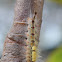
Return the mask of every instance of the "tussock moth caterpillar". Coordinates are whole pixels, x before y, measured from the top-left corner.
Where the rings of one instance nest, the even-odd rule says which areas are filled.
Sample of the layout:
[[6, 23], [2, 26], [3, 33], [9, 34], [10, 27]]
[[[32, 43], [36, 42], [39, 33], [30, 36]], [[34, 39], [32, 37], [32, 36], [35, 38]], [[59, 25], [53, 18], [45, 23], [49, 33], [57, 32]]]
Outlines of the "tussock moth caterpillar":
[[30, 60], [26, 62], [29, 62], [31, 59], [31, 62], [35, 62], [37, 58], [37, 42], [39, 41], [36, 41], [35, 34], [35, 20], [37, 13], [38, 12], [35, 12], [34, 16], [31, 20], [31, 18], [28, 18], [28, 32], [26, 33], [27, 37], [27, 41], [30, 43], [27, 44], [30, 49], [28, 50], [27, 51], [31, 50], [29, 51], [31, 52], [29, 56], [28, 52], [27, 54], [29, 57], [26, 58]]

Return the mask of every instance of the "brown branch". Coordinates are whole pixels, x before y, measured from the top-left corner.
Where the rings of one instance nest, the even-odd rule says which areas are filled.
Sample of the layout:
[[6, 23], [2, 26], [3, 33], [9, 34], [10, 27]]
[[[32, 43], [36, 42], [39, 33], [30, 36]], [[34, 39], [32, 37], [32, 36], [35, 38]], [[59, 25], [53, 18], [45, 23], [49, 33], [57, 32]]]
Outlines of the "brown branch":
[[1, 62], [32, 62], [30, 60], [26, 59], [27, 54], [26, 53], [28, 49], [27, 44], [27, 42], [25, 41], [27, 38], [26, 34], [24, 34], [28, 31], [27, 28], [28, 27], [27, 18], [30, 17], [30, 9], [32, 14], [33, 15], [36, 11], [38, 15], [37, 16], [37, 20], [39, 20], [35, 22], [37, 27], [36, 33], [37, 32], [38, 32], [37, 36], [38, 34], [38, 38], [39, 40], [40, 29], [41, 21], [42, 17], [41, 19], [42, 15], [43, 1], [44, 0], [17, 0], [16, 6], [15, 9], [15, 13], [14, 22], [12, 27], [6, 38], [4, 45], [3, 56], [2, 54]]

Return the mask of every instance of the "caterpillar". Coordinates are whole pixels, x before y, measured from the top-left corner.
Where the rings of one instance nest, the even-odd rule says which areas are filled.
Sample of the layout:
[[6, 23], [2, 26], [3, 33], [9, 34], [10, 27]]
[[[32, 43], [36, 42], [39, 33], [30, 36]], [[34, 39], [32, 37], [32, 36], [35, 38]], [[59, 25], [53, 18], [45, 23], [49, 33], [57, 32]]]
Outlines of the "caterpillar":
[[27, 41], [30, 41], [30, 43], [28, 44], [31, 49], [31, 57], [29, 54], [30, 57], [28, 58], [31, 58], [31, 61], [34, 62], [36, 61], [36, 52], [37, 54], [36, 50], [37, 46], [36, 46], [35, 33], [35, 18], [37, 13], [35, 11], [35, 14], [33, 18], [31, 19], [32, 18], [27, 19], [31, 21], [28, 21], [29, 26], [28, 24], [28, 29], [27, 38], [28, 36]]
[[[45, 0], [17, 0], [16, 6], [15, 9], [15, 15], [13, 24], [11, 28], [11, 29], [7, 35], [4, 45], [4, 47], [2, 57], [0, 62], [36, 62], [37, 58], [37, 49], [39, 41], [40, 31], [41, 24], [42, 20], [42, 16], [43, 2]], [[30, 17], [30, 14], [32, 14], [32, 17]]]

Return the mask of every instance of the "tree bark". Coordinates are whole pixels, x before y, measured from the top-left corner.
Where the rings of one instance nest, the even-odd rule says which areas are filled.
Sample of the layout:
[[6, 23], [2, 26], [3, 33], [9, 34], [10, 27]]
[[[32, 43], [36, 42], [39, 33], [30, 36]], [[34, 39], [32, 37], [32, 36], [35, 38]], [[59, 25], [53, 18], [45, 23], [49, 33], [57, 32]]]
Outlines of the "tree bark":
[[33, 62], [29, 59], [25, 59], [27, 58], [27, 53], [26, 53], [28, 49], [30, 50], [27, 44], [27, 40], [26, 42], [27, 38], [27, 37], [25, 33], [28, 32], [28, 28], [27, 30], [28, 25], [27, 18], [29, 17], [30, 19], [30, 14], [32, 14], [32, 17], [36, 11], [37, 15], [37, 21], [35, 22], [36, 24], [36, 31], [38, 36], [37, 37], [38, 41], [39, 40], [40, 30], [42, 18], [43, 1], [45, 0], [17, 0], [17, 2], [15, 8], [15, 13], [14, 22], [12, 27], [6, 38], [4, 45], [4, 48], [1, 60], [0, 62]]

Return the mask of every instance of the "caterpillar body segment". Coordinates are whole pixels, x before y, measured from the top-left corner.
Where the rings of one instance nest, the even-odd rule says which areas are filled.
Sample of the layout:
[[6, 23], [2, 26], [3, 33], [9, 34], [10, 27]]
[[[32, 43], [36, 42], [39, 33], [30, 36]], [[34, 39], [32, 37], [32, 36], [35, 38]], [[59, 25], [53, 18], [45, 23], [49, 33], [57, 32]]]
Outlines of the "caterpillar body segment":
[[32, 48], [32, 61], [35, 62], [37, 58], [37, 48], [38, 47], [34, 46]]

